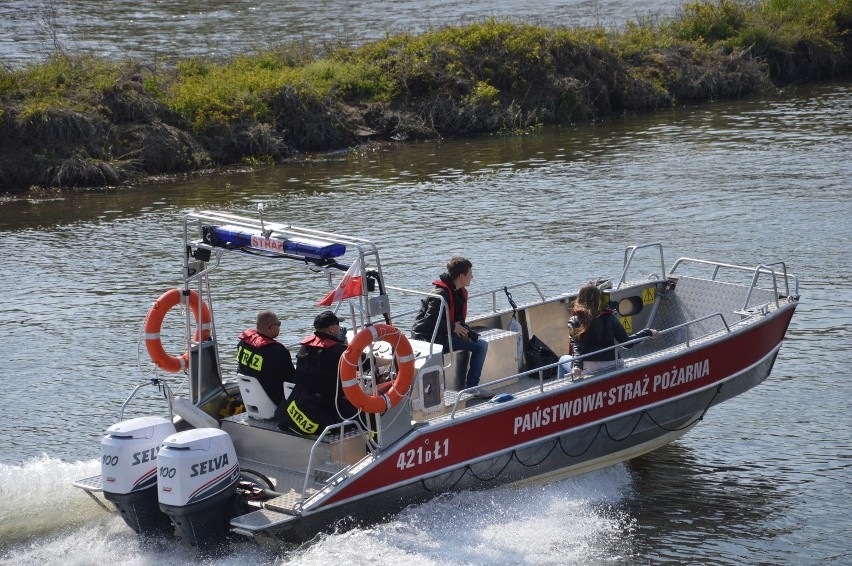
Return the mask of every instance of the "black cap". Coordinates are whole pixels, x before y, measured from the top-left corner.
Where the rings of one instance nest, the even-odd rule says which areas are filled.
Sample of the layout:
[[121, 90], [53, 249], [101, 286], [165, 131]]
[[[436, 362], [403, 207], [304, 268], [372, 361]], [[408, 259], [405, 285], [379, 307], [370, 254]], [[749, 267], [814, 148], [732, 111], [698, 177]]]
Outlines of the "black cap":
[[322, 329], [327, 328], [335, 324], [339, 324], [343, 319], [339, 317], [329, 310], [327, 310], [317, 315], [314, 321], [314, 329]]

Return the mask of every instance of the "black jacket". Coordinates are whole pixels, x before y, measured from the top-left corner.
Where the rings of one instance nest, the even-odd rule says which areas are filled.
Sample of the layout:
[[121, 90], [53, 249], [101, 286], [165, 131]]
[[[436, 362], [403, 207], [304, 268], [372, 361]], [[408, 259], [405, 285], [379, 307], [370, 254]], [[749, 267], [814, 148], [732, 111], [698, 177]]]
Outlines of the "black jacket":
[[[446, 318], [442, 317], [439, 321], [439, 314], [441, 310], [441, 301], [437, 298], [427, 298], [422, 300], [421, 308], [416, 317], [412, 329], [412, 337], [419, 340], [430, 341], [437, 325], [436, 343], [447, 342], [447, 336]], [[439, 279], [433, 282], [436, 288], [437, 294], [441, 296], [447, 304], [447, 311], [443, 311], [449, 314], [450, 330], [451, 332], [456, 322], [465, 322], [467, 307], [467, 292], [465, 288], [455, 289], [453, 282], [447, 273], [443, 273]]]
[[[615, 361], [616, 354], [615, 349], [595, 354], [600, 350], [608, 348], [618, 343], [622, 343], [637, 338], [651, 336], [651, 331], [647, 329], [628, 336], [623, 326], [610, 310], [603, 310], [592, 322], [580, 339], [571, 334], [572, 353], [575, 359], [572, 363], [573, 367], [578, 367], [582, 369], [584, 360], [595, 361]], [[575, 315], [569, 319], [569, 327], [580, 328], [580, 321]], [[576, 358], [587, 354], [591, 354], [582, 360], [576, 360]]]
[[275, 415], [281, 428], [288, 428], [296, 432], [313, 435], [321, 433], [325, 427], [340, 422], [345, 418], [352, 418], [358, 412], [346, 398], [338, 378], [338, 366], [340, 358], [347, 347], [337, 337], [318, 332], [300, 341], [301, 347], [296, 356], [296, 368], [294, 377], [295, 387], [286, 400], [278, 406]]

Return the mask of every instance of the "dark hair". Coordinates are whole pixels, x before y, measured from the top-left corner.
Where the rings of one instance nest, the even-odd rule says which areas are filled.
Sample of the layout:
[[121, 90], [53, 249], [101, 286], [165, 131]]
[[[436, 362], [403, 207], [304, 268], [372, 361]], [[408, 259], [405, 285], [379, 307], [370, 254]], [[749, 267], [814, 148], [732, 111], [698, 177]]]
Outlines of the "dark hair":
[[453, 256], [447, 263], [447, 272], [451, 279], [455, 279], [459, 276], [467, 273], [472, 267], [472, 263], [466, 258], [459, 256]]
[[594, 284], [590, 283], [581, 287], [575, 300], [573, 306], [573, 313], [580, 322], [580, 326], [570, 331], [576, 338], [580, 338], [588, 329], [595, 318], [600, 314], [601, 294], [601, 289]]

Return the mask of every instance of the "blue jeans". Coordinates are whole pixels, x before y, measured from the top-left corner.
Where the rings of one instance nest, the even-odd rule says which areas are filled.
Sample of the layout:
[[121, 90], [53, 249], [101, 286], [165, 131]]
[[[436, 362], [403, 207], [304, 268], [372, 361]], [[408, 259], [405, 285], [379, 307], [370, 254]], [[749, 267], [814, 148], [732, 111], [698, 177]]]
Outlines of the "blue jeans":
[[557, 367], [557, 379], [563, 379], [566, 374], [572, 374], [572, 364], [573, 356], [569, 354], [568, 355], [564, 355], [559, 358], [559, 364]]
[[488, 343], [480, 338], [479, 340], [473, 341], [460, 337], [453, 333], [452, 336], [452, 344], [453, 350], [461, 350], [471, 352], [470, 361], [466, 381], [466, 388], [477, 386], [480, 380], [481, 374], [488, 348]]

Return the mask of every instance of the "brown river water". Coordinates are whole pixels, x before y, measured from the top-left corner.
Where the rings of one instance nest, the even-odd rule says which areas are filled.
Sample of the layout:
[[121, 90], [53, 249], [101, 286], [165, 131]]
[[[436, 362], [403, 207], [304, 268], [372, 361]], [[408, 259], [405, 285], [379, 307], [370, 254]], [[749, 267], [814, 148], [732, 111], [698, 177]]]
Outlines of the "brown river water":
[[[525, 135], [410, 144], [382, 144], [257, 170], [212, 172], [131, 187], [0, 201], [0, 373], [4, 411], [0, 435], [0, 562], [12, 564], [182, 564], [196, 560], [190, 549], [145, 545], [116, 516], [104, 513], [70, 482], [98, 472], [98, 442], [132, 388], [146, 377], [149, 363], [138, 343], [143, 319], [154, 298], [180, 282], [182, 213], [196, 208], [252, 213], [261, 202], [269, 218], [368, 237], [378, 243], [389, 285], [425, 289], [449, 256], [460, 252], [475, 262], [473, 293], [524, 280], [536, 280], [547, 296], [573, 290], [590, 277], [619, 275], [626, 245], [662, 241], [668, 265], [681, 255], [749, 265], [783, 260], [801, 280], [802, 301], [770, 378], [755, 389], [708, 412], [703, 421], [677, 443], [630, 462], [552, 484], [458, 494], [415, 506], [372, 527], [326, 536], [298, 549], [268, 549], [242, 543], [209, 564], [306, 564], [359, 563], [426, 565], [451, 564], [852, 564], [852, 468], [852, 389], [848, 369], [852, 344], [852, 255], [852, 83], [840, 82], [789, 89], [760, 99], [711, 103], [576, 127], [547, 128]], [[301, 286], [302, 277], [262, 270], [255, 274], [230, 273], [241, 285], [218, 289], [217, 318], [220, 339], [245, 329], [258, 309], [268, 304], [281, 314], [283, 340], [293, 342], [305, 334], [316, 311], [317, 289]], [[571, 6], [603, 9], [615, 3], [582, 1]]]

